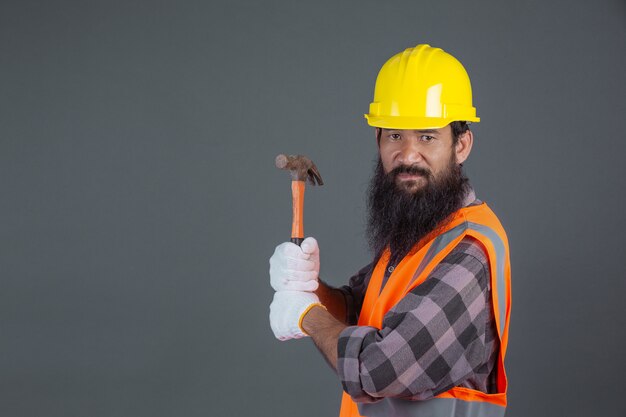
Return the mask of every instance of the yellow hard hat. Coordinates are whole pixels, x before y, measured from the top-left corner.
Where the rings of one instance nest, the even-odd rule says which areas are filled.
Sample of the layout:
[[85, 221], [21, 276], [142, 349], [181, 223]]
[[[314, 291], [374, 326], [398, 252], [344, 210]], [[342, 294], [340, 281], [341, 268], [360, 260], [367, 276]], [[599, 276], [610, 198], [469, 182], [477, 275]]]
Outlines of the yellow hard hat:
[[454, 121], [480, 122], [472, 105], [472, 96], [470, 80], [464, 67], [456, 58], [439, 48], [434, 48], [426, 44], [420, 44], [395, 55], [384, 64], [377, 77], [374, 96], [374, 101], [370, 104], [369, 113], [364, 115], [370, 126], [392, 129], [423, 129], [443, 127]]

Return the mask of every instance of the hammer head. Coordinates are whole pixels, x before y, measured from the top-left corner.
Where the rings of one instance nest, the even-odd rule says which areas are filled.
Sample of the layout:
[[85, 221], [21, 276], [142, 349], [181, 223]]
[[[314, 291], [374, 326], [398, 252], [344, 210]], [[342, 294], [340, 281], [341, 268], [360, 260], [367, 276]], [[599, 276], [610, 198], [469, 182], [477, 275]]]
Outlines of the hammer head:
[[275, 160], [276, 168], [289, 170], [293, 181], [305, 181], [312, 185], [323, 185], [323, 182], [316, 166], [310, 159], [302, 155], [291, 155], [279, 154]]

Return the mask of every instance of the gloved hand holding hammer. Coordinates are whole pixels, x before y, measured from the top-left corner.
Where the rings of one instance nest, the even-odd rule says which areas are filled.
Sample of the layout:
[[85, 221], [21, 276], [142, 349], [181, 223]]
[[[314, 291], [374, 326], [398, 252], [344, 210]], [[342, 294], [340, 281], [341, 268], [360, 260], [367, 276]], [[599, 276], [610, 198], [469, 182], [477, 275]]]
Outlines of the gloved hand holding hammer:
[[275, 291], [283, 291], [287, 290], [296, 291], [314, 291], [319, 287], [318, 279], [320, 266], [318, 242], [313, 238], [309, 237], [304, 240], [300, 246], [290, 242], [285, 242], [277, 246], [270, 260], [270, 282]]
[[270, 283], [276, 292], [270, 307], [270, 325], [276, 337], [280, 340], [297, 339], [308, 335], [302, 330], [301, 323], [302, 319], [313, 306], [323, 306], [314, 292], [319, 286], [318, 280], [320, 267], [318, 242], [313, 238], [303, 239], [303, 224], [302, 219], [304, 188], [305, 180], [314, 185], [323, 183], [315, 165], [308, 158], [301, 156], [291, 156], [279, 155], [276, 159], [276, 166], [282, 169], [289, 169], [292, 177], [293, 207], [292, 240], [277, 246], [274, 253], [270, 259]]

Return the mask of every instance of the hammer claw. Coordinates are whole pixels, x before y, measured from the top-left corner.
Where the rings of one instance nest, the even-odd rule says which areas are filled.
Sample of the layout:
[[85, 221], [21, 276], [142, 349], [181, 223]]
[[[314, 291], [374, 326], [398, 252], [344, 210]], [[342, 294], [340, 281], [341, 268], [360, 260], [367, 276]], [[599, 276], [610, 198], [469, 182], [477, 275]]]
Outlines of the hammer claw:
[[312, 165], [307, 171], [309, 183], [313, 185], [323, 185], [323, 182], [320, 174], [315, 165]]

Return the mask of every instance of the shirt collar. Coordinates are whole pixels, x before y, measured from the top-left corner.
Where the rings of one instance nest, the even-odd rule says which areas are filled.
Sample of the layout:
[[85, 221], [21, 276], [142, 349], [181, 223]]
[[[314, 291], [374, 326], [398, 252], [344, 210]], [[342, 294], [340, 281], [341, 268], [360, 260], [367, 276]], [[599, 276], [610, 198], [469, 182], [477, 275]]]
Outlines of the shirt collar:
[[472, 205], [476, 200], [476, 195], [474, 190], [473, 187], [469, 186], [469, 188], [463, 202], [463, 207], [466, 207]]

